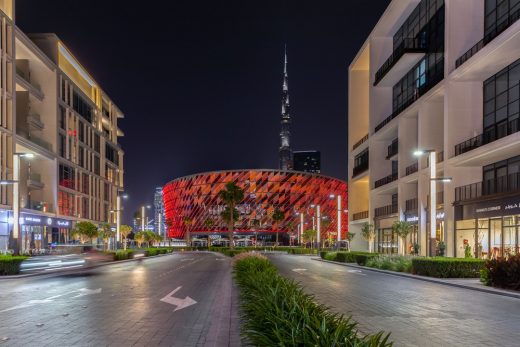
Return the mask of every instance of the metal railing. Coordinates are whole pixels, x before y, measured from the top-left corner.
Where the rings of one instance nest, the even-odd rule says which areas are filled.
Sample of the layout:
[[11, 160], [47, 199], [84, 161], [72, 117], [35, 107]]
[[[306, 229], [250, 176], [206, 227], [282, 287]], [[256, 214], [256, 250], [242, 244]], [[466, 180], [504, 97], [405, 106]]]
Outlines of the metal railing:
[[367, 219], [369, 211], [368, 210], [366, 211], [358, 212], [353, 214], [352, 216], [352, 220], [356, 220]]
[[418, 162], [416, 162], [406, 167], [405, 171], [405, 175], [407, 176], [412, 174], [418, 171]]
[[353, 177], [354, 177], [368, 170], [369, 166], [369, 164], [368, 159], [367, 161], [362, 163], [359, 165], [354, 167], [353, 170]]
[[25, 208], [28, 209], [44, 212], [53, 212], [52, 208], [52, 204], [42, 201], [27, 201]]
[[520, 191], [520, 173], [514, 173], [504, 176], [498, 177], [494, 179], [487, 180], [466, 185], [455, 188], [455, 202], [473, 199], [489, 195]]
[[398, 206], [396, 205], [386, 205], [388, 206], [379, 207], [374, 210], [374, 216], [377, 217], [388, 216], [386, 215], [396, 214], [398, 211]]
[[427, 47], [425, 40], [414, 38], [405, 38], [393, 51], [389, 57], [378, 70], [375, 75], [374, 85], [377, 85], [392, 68], [406, 53], [416, 53], [425, 52]]
[[387, 148], [387, 156], [386, 158], [387, 160], [394, 156], [398, 154], [398, 140], [396, 139], [394, 139], [391, 144]]
[[510, 135], [520, 131], [520, 124], [518, 119], [514, 119], [508, 122], [506, 131], [503, 132], [502, 136], [497, 136], [494, 132], [483, 134], [478, 135], [460, 143], [455, 146], [455, 156], [465, 153], [472, 150]]
[[504, 22], [500, 23], [494, 30], [486, 35], [460, 57], [456, 61], [456, 69], [468, 60], [490, 42], [508, 28], [515, 22], [520, 18], [520, 9], [511, 13]]
[[418, 209], [418, 198], [414, 198], [412, 199], [406, 200], [405, 205], [406, 211], [414, 211]]
[[17, 129], [17, 134], [22, 137], [46, 149], [51, 152], [53, 151], [52, 144], [32, 134], [30, 134], [25, 131], [21, 129]]
[[397, 180], [398, 178], [397, 172], [392, 174], [387, 176], [383, 178], [376, 181], [375, 182], [375, 188], [382, 186]]
[[352, 150], [354, 150], [360, 146], [362, 144], [368, 140], [369, 136], [368, 132], [367, 134], [353, 145]]

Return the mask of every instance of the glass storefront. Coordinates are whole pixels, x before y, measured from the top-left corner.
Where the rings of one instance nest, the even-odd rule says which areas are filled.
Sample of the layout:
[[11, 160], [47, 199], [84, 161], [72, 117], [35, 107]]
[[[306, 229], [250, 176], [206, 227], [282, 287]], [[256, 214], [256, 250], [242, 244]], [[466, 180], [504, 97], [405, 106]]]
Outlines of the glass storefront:
[[496, 258], [519, 253], [519, 248], [518, 239], [520, 227], [520, 215], [514, 215], [510, 216], [461, 220], [456, 222], [456, 230], [455, 241], [456, 257], [472, 257], [485, 259], [490, 258]]
[[391, 254], [398, 253], [398, 238], [397, 234], [393, 232], [392, 228], [384, 228], [382, 229], [378, 229], [377, 234], [377, 252], [385, 254]]

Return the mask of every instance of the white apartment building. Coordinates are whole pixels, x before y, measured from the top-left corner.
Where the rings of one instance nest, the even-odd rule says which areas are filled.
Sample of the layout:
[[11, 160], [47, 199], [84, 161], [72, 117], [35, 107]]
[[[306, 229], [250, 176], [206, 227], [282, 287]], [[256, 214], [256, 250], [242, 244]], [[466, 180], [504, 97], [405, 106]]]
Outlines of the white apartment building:
[[[14, 1], [4, 0], [0, 4], [0, 159], [0, 179], [4, 181], [0, 188], [0, 252], [20, 246], [22, 251], [38, 250], [69, 242], [71, 229], [77, 221], [87, 220], [99, 225], [106, 223], [115, 223], [116, 200], [118, 192], [123, 189], [123, 153], [117, 138], [124, 135], [118, 127], [118, 120], [124, 117], [121, 112], [59, 38], [53, 34], [26, 35], [15, 25]], [[14, 230], [14, 204], [13, 189], [19, 188], [20, 225], [19, 236]], [[19, 173], [18, 183], [11, 183]], [[19, 171], [15, 166], [19, 161]]]
[[[349, 101], [348, 105], [349, 135], [349, 231], [359, 235], [364, 223], [373, 224], [376, 234], [374, 250], [385, 253], [396, 253], [400, 247], [398, 238], [392, 231], [393, 221], [406, 220], [413, 224], [413, 231], [406, 241], [405, 249], [408, 254], [416, 242], [422, 255], [430, 254], [429, 239], [434, 237], [437, 243], [444, 242], [446, 256], [487, 258], [518, 252], [520, 223], [520, 129], [519, 125], [520, 35], [520, 0], [393, 0], [384, 13], [349, 67]], [[435, 151], [435, 170], [430, 170], [428, 156], [417, 157], [413, 154], [417, 149]], [[434, 181], [435, 201], [432, 211], [429, 197], [432, 174], [439, 178], [451, 178], [451, 182]], [[356, 236], [353, 249], [367, 249], [367, 242]], [[433, 217], [436, 221], [434, 229], [429, 226]]]

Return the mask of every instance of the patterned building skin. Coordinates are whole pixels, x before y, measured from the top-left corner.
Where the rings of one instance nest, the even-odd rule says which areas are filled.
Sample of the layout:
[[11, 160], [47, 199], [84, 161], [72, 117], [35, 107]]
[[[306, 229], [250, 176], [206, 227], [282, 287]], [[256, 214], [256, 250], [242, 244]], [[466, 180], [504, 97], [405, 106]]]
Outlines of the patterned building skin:
[[[331, 237], [336, 240], [337, 228], [337, 200], [330, 197], [341, 195], [343, 206], [347, 206], [347, 183], [338, 179], [321, 175], [294, 171], [268, 170], [238, 170], [201, 173], [175, 179], [164, 186], [163, 195], [168, 235], [172, 238], [183, 238], [188, 227], [191, 233], [223, 233], [227, 231], [227, 225], [220, 215], [225, 206], [218, 196], [218, 192], [225, 188], [226, 183], [233, 181], [244, 190], [244, 199], [237, 206], [240, 216], [235, 225], [235, 231], [242, 234], [252, 233], [297, 232], [300, 221], [299, 213], [304, 213], [305, 230], [313, 227], [312, 217], [316, 215], [316, 208], [311, 207], [320, 205], [323, 222], [321, 230], [321, 239]], [[283, 222], [273, 223], [271, 217], [275, 209], [281, 210], [285, 216]], [[342, 224], [341, 239], [346, 238], [348, 214], [342, 210]]]

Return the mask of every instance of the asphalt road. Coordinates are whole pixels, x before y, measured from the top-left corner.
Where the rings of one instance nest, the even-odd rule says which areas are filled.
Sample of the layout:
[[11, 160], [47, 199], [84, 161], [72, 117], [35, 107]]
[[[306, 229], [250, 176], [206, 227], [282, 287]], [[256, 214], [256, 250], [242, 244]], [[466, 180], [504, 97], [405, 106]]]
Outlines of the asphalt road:
[[230, 259], [213, 253], [194, 252], [177, 254], [104, 266], [88, 270], [79, 270], [66, 274], [8, 280], [0, 280], [0, 346], [216, 346], [240, 346], [239, 327], [237, 310], [238, 304], [237, 289], [232, 286]]
[[331, 307], [337, 312], [352, 316], [359, 324], [360, 329], [364, 334], [383, 330], [391, 333], [390, 339], [398, 346], [520, 346], [520, 299], [507, 297], [401, 277], [312, 260], [305, 256], [271, 255], [270, 258], [284, 276], [295, 279], [303, 285], [306, 292], [314, 294], [317, 301]]

